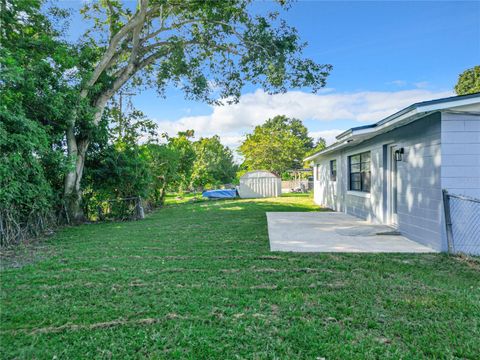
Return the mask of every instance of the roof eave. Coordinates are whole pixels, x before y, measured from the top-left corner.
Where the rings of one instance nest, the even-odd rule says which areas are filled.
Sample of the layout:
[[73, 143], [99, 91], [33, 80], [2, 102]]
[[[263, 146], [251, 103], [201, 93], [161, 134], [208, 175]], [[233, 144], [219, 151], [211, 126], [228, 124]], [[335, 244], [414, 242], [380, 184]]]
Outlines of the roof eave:
[[407, 119], [413, 117], [423, 114], [422, 117], [431, 113], [451, 108], [456, 107], [480, 103], [480, 93], [470, 94], [470, 95], [450, 97], [451, 98], [440, 99], [417, 103], [411, 105], [379, 121], [375, 124], [351, 128], [340, 134], [335, 138], [339, 141], [324, 149], [323, 150], [305, 158], [304, 161], [310, 161], [322, 155], [330, 152], [350, 142], [349, 140], [356, 135], [363, 135], [371, 132], [373, 133], [394, 125], [397, 123]]

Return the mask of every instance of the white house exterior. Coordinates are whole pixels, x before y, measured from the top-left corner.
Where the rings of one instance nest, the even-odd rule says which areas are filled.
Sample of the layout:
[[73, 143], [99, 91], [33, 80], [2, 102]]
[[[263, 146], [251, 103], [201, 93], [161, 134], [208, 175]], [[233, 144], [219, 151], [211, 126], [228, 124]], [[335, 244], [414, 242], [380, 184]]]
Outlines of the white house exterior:
[[442, 188], [452, 193], [480, 198], [480, 93], [471, 95], [452, 97], [414, 104], [372, 125], [353, 128], [337, 136], [337, 142], [320, 152], [305, 159], [314, 163], [314, 197], [315, 203], [377, 223], [390, 225], [398, 229], [403, 235], [442, 252], [447, 249], [442, 196]]

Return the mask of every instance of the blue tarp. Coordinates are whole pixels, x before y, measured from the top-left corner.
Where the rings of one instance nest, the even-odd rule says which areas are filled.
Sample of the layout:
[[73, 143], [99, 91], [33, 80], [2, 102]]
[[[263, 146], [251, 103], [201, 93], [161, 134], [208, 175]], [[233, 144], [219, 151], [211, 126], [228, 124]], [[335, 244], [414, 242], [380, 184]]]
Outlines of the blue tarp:
[[206, 191], [202, 193], [202, 197], [211, 198], [221, 199], [222, 198], [235, 198], [239, 195], [237, 195], [237, 191], [234, 189], [229, 189], [227, 190], [212, 190]]

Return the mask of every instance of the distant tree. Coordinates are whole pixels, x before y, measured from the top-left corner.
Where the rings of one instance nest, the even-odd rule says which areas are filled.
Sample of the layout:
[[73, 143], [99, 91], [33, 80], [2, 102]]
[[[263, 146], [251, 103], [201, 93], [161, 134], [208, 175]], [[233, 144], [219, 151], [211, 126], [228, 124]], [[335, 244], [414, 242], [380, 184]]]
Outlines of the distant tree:
[[474, 67], [466, 70], [462, 73], [459, 76], [457, 84], [455, 86], [455, 91], [457, 95], [465, 95], [480, 92], [480, 66], [474, 66]]
[[324, 138], [320, 137], [316, 140], [316, 141], [313, 147], [310, 151], [308, 151], [306, 155], [311, 155], [321, 151], [326, 148], [326, 141]]
[[281, 174], [290, 169], [297, 169], [302, 168], [304, 156], [313, 149], [313, 139], [308, 136], [308, 130], [299, 119], [291, 119], [284, 116], [277, 116], [268, 120], [262, 125], [255, 127], [253, 133], [247, 135], [245, 140], [241, 145], [239, 149], [244, 158], [244, 162], [242, 168], [250, 170], [268, 170], [276, 173]]
[[171, 189], [180, 192], [184, 191], [190, 186], [194, 163], [196, 157], [196, 153], [191, 139], [194, 135], [194, 130], [186, 130], [186, 131], [178, 133], [176, 137], [169, 137], [167, 133], [163, 135], [167, 139], [169, 147], [175, 151], [179, 158], [175, 177], [171, 182]]
[[146, 158], [150, 169], [150, 199], [155, 206], [163, 205], [167, 191], [176, 181], [178, 174], [178, 170], [180, 163], [180, 155], [177, 149], [174, 148], [168, 144], [159, 144], [151, 143], [142, 146], [143, 154]]
[[209, 138], [202, 138], [195, 142], [194, 145], [196, 156], [193, 169], [191, 183], [194, 188], [201, 190], [210, 184], [210, 186], [230, 183], [234, 180], [237, 168], [233, 161], [233, 156], [231, 150], [220, 142], [220, 138], [216, 135]]

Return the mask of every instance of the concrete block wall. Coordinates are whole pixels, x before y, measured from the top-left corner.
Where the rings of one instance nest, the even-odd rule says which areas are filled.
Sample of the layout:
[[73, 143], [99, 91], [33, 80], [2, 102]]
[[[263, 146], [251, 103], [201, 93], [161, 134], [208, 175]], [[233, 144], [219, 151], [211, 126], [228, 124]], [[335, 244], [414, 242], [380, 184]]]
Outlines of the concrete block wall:
[[[410, 238], [423, 244], [428, 245], [438, 250], [442, 250], [446, 246], [442, 238], [442, 220], [443, 216], [441, 190], [441, 113], [435, 113], [408, 125], [403, 126], [347, 149], [324, 156], [317, 162], [320, 167], [320, 178], [315, 180], [315, 201], [319, 204], [327, 206], [367, 220], [373, 223], [381, 223], [388, 224], [388, 173], [385, 169], [386, 165], [387, 147], [393, 144], [404, 148], [404, 160], [398, 163], [398, 227], [400, 231]], [[348, 191], [348, 157], [365, 151], [371, 151], [371, 193], [361, 193]], [[337, 159], [337, 168], [336, 197], [332, 192], [332, 185], [327, 178], [329, 174], [329, 163], [330, 159]]]
[[442, 187], [455, 194], [466, 195], [480, 199], [480, 115], [469, 114], [451, 113], [442, 113], [441, 135], [442, 149], [442, 162], [441, 177]]

